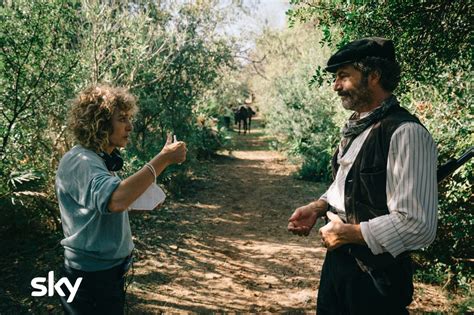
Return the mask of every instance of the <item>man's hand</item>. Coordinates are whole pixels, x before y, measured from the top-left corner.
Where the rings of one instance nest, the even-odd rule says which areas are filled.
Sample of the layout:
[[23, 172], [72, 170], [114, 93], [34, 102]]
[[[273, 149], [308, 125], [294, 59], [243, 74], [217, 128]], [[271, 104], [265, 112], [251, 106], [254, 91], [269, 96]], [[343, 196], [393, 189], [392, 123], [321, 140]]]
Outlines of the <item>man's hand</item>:
[[174, 137], [175, 140], [173, 141], [173, 137], [170, 132], [167, 136], [167, 141], [160, 153], [168, 164], [183, 163], [186, 159], [186, 153], [187, 151], [185, 142], [180, 141], [176, 141], [176, 137]]
[[360, 225], [346, 224], [341, 220], [339, 216], [329, 211], [326, 214], [327, 218], [330, 220], [329, 223], [322, 227], [319, 231], [323, 245], [329, 250], [333, 250], [345, 244], [350, 243], [361, 244], [365, 244], [362, 234], [360, 230]]
[[294, 234], [307, 236], [316, 222], [318, 218], [322, 216], [326, 210], [328, 205], [324, 200], [318, 200], [305, 206], [300, 207], [296, 209], [289, 219], [288, 230]]

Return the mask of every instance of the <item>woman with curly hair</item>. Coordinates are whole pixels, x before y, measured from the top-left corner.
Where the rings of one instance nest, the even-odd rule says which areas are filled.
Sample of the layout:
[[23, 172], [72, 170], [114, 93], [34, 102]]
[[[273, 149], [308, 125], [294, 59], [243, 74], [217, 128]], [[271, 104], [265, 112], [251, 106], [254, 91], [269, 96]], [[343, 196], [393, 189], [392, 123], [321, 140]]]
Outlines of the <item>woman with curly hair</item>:
[[133, 246], [128, 214], [129, 206], [146, 193], [152, 192], [156, 178], [168, 165], [185, 162], [186, 156], [186, 146], [184, 142], [172, 141], [170, 134], [161, 152], [134, 174], [123, 180], [116, 176], [115, 172], [121, 169], [123, 162], [117, 149], [127, 146], [132, 128], [131, 119], [137, 108], [135, 98], [126, 89], [102, 85], [86, 88], [74, 101], [70, 112], [69, 125], [77, 144], [61, 158], [56, 177], [56, 191], [60, 208], [62, 224], [65, 238], [61, 242], [65, 252], [64, 275], [73, 285], [80, 277], [79, 288], [72, 301], [61, 296], [61, 302], [66, 313], [71, 314], [123, 314], [125, 298], [124, 276], [130, 265]]

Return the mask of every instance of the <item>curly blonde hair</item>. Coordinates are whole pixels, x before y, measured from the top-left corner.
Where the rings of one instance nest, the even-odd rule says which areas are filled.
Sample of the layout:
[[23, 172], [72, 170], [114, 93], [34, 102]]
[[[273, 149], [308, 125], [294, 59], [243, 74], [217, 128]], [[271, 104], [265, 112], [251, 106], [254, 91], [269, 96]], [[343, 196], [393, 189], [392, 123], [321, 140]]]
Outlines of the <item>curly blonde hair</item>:
[[105, 151], [109, 143], [109, 136], [113, 131], [111, 120], [114, 110], [118, 110], [133, 114], [137, 111], [136, 98], [126, 88], [107, 86], [109, 85], [95, 85], [87, 88], [81, 92], [73, 101], [69, 116], [68, 126], [76, 141], [84, 147], [97, 152]]

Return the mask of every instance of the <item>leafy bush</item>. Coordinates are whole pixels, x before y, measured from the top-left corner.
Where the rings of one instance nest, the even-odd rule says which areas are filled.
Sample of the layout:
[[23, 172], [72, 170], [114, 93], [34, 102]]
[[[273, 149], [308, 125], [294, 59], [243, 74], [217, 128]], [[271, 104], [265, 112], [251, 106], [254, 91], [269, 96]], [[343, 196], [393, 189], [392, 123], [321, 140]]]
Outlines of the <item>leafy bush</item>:
[[324, 62], [329, 52], [318, 50], [320, 38], [316, 32], [306, 26], [301, 25], [280, 34], [269, 32], [264, 33], [257, 43], [255, 59], [263, 59], [257, 57], [264, 55], [266, 60], [257, 66], [264, 77], [250, 72], [252, 87], [256, 92], [259, 106], [266, 121], [266, 130], [278, 139], [276, 146], [287, 153], [293, 158], [301, 160], [302, 166], [299, 172], [299, 176], [305, 179], [321, 181], [328, 181], [331, 175], [329, 162], [335, 145], [339, 138], [338, 120], [343, 114], [335, 94], [329, 86], [315, 87], [309, 85], [312, 71]]
[[[439, 185], [439, 205], [438, 212], [439, 216], [437, 237], [432, 245], [419, 253], [424, 259], [421, 263], [428, 270], [439, 270], [439, 264], [444, 264], [446, 273], [449, 277], [444, 282], [451, 287], [461, 286], [465, 288], [465, 278], [472, 280], [472, 270], [466, 262], [474, 256], [474, 251], [471, 245], [474, 241], [473, 234], [466, 231], [474, 230], [474, 221], [472, 191], [474, 169], [472, 160], [463, 166]], [[438, 83], [445, 81], [445, 88], [438, 88], [434, 86], [422, 84], [415, 84], [410, 87], [410, 92], [404, 95], [405, 102], [410, 104], [411, 111], [415, 113], [432, 134], [438, 144], [439, 156], [439, 165], [451, 158], [457, 157], [473, 145], [474, 141], [472, 130], [472, 105], [465, 93], [469, 94], [470, 88], [470, 71], [460, 71], [456, 79], [456, 83], [449, 79], [438, 77]], [[455, 90], [449, 85], [456, 85]]]
[[[140, 110], [134, 123], [135, 133], [130, 146], [126, 151], [127, 169], [122, 176], [132, 173], [161, 150], [168, 131], [173, 132], [191, 148], [188, 158], [192, 161], [215, 151], [221, 143], [218, 133], [197, 125], [195, 107], [206, 100], [229, 68], [234, 64], [233, 44], [217, 33], [217, 24], [223, 17], [210, 3], [184, 4], [174, 13], [168, 11], [158, 3], [122, 4], [110, 5], [95, 1], [66, 2], [57, 0], [41, 1], [15, 1], [0, 5], [0, 28], [1, 32], [0, 77], [1, 112], [0, 119], [0, 171], [2, 178], [0, 185], [1, 214], [12, 227], [14, 218], [6, 215], [20, 209], [9, 201], [18, 194], [4, 179], [14, 178], [18, 172], [39, 172], [42, 183], [29, 193], [21, 207], [30, 209], [31, 221], [47, 216], [51, 222], [57, 222], [59, 217], [54, 194], [54, 177], [59, 159], [73, 145], [65, 126], [68, 100], [89, 84], [106, 83], [128, 87], [138, 97]], [[162, 177], [169, 188], [180, 187], [189, 175], [189, 168], [199, 165], [190, 163], [166, 171]], [[171, 180], [171, 171], [176, 179]], [[172, 187], [174, 181], [181, 182]]]
[[21, 229], [23, 224], [28, 225], [35, 223], [40, 227], [49, 222], [53, 227], [57, 227], [59, 212], [54, 204], [51, 184], [54, 176], [55, 159], [60, 153], [59, 136], [63, 131], [57, 121], [63, 120], [63, 104], [70, 96], [71, 85], [74, 81], [74, 75], [78, 62], [78, 43], [74, 33], [80, 24], [74, 5], [60, 1], [38, 1], [33, 3], [26, 1], [16, 1], [15, 3], [0, 6], [0, 44], [1, 48], [0, 61], [0, 106], [2, 115], [0, 117], [0, 172], [2, 179], [0, 186], [1, 220], [6, 222], [5, 227]]
[[285, 148], [290, 155], [302, 158], [303, 160], [300, 176], [306, 179], [326, 182], [331, 179], [330, 164], [334, 144], [338, 139], [338, 129], [333, 120], [335, 102], [332, 96], [321, 89], [311, 89], [307, 83], [307, 77], [303, 74], [292, 74], [275, 81], [278, 97], [273, 106], [273, 111], [267, 114], [267, 129], [280, 135], [286, 135], [280, 147]]

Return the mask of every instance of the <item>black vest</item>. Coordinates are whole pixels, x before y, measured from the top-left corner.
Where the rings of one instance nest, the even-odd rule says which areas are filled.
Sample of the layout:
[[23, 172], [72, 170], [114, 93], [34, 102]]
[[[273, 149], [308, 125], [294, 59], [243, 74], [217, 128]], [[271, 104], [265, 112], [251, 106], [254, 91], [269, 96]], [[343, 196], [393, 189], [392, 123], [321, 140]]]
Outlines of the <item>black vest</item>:
[[[399, 106], [394, 106], [388, 111], [386, 116], [379, 121], [375, 123], [372, 129], [367, 137], [348, 174], [345, 183], [345, 210], [348, 223], [356, 224], [389, 213], [387, 205], [386, 188], [387, 167], [388, 155], [391, 137], [396, 129], [404, 122], [414, 122], [421, 125], [419, 120], [405, 109]], [[338, 171], [337, 157], [338, 151], [337, 149], [332, 159], [333, 179]]]

